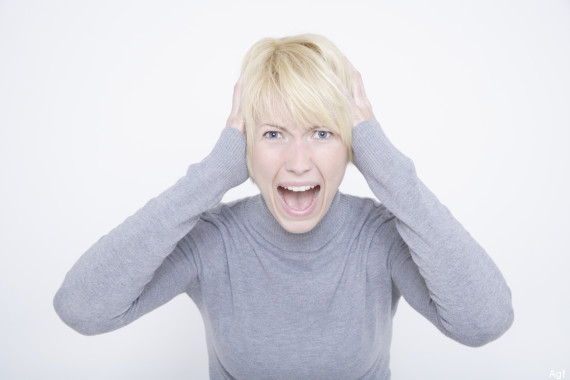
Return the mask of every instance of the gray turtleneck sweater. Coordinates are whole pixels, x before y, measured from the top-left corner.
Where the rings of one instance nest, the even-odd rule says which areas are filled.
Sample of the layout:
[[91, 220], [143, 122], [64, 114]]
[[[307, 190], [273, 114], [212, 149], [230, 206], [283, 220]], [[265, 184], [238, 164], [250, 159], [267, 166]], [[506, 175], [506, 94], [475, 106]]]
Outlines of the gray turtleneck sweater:
[[211, 379], [390, 379], [389, 354], [393, 318], [400, 295], [445, 334], [466, 345], [479, 346], [499, 337], [513, 322], [510, 290], [493, 261], [418, 178], [413, 163], [391, 144], [376, 121], [369, 120], [356, 126], [353, 131], [354, 163], [364, 176], [379, 201], [337, 193], [327, 213], [312, 231], [292, 235], [278, 224], [259, 195], [226, 204], [218, 204], [225, 192], [246, 180], [245, 137], [235, 129], [225, 128], [212, 153], [201, 162], [190, 166], [185, 176], [101, 239], [82, 256], [67, 275], [54, 300], [55, 309], [66, 323], [83, 334], [99, 334], [124, 326], [184, 292], [197, 304], [205, 322]]

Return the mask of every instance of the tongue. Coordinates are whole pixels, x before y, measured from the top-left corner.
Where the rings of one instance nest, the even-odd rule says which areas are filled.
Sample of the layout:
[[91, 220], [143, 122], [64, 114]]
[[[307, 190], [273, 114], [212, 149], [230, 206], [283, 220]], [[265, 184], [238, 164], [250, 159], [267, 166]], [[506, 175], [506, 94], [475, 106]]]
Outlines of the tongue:
[[304, 210], [308, 208], [311, 204], [314, 198], [315, 188], [304, 191], [295, 192], [282, 188], [282, 192], [283, 198], [286, 204], [293, 209], [298, 210]]

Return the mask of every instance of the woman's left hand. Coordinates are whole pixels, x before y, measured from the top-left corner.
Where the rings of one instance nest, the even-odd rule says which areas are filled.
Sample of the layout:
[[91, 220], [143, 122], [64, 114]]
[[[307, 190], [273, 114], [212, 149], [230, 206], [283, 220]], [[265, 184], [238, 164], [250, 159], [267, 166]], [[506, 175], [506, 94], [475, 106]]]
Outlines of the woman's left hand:
[[349, 98], [352, 104], [353, 127], [366, 120], [375, 119], [371, 104], [366, 94], [363, 83], [361, 75], [353, 66], [352, 76], [351, 74], [353, 88]]
[[342, 83], [337, 76], [337, 84], [347, 97], [351, 103], [352, 107], [352, 111], [353, 127], [366, 120], [375, 119], [371, 104], [367, 97], [360, 72], [355, 69], [349, 61], [348, 64], [352, 70], [351, 75], [352, 87], [352, 91], [349, 91], [347, 87]]

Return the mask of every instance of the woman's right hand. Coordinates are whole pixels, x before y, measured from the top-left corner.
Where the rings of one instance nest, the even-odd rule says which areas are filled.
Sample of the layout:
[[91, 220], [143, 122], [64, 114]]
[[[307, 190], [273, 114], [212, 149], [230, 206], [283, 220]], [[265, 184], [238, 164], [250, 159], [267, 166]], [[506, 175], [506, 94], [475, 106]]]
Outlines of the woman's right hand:
[[351, 77], [352, 81], [352, 93], [348, 93], [348, 97], [351, 102], [352, 106], [353, 127], [366, 120], [376, 119], [370, 102], [366, 94], [360, 72], [358, 71], [351, 65], [352, 69]]
[[245, 122], [242, 111], [241, 107], [242, 91], [242, 78], [241, 75], [234, 87], [232, 109], [226, 123], [226, 126], [234, 128], [240, 131], [245, 135]]

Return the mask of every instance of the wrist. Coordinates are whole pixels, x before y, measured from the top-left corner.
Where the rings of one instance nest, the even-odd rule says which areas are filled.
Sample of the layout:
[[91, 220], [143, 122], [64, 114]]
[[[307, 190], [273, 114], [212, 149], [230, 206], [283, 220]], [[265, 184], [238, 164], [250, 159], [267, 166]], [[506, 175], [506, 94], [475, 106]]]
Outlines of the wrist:
[[232, 127], [225, 127], [210, 154], [203, 159], [199, 164], [204, 172], [211, 173], [209, 183], [205, 185], [211, 187], [217, 183], [227, 190], [244, 182], [249, 177], [246, 162], [246, 139], [244, 134], [236, 128]]
[[354, 165], [363, 173], [370, 171], [387, 175], [394, 170], [398, 170], [403, 162], [410, 160], [402, 154], [390, 141], [376, 119], [370, 119], [361, 122], [354, 128], [352, 136], [352, 145], [354, 156]]

